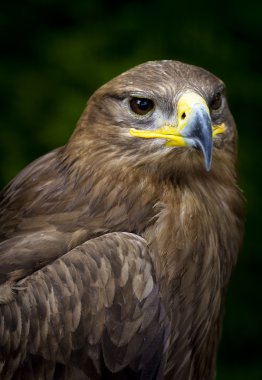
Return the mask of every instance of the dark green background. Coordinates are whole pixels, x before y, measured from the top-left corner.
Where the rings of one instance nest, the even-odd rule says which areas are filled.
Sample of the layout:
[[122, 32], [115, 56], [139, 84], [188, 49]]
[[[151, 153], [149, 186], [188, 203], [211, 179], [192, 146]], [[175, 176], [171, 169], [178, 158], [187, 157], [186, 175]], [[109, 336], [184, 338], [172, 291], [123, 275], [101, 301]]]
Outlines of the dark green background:
[[228, 295], [223, 337], [219, 358], [218, 380], [262, 380], [262, 334], [261, 321], [262, 317], [261, 272], [262, 267], [261, 242], [262, 233], [260, 224], [261, 200], [260, 188], [261, 184], [261, 94], [262, 88], [261, 63], [261, 26], [262, 8], [257, 2], [185, 1], [95, 1], [30, 0], [10, 1], [1, 4], [0, 15], [0, 98], [0, 118], [1, 122], [0, 137], [0, 186], [4, 185], [21, 169], [33, 159], [66, 142], [72, 132], [88, 98], [95, 89], [116, 75], [138, 63], [156, 59], [177, 59], [204, 67], [222, 78], [227, 84], [230, 105], [238, 125], [240, 141], [239, 156], [240, 181], [247, 198], [247, 218], [245, 240], [238, 265], [233, 277]]

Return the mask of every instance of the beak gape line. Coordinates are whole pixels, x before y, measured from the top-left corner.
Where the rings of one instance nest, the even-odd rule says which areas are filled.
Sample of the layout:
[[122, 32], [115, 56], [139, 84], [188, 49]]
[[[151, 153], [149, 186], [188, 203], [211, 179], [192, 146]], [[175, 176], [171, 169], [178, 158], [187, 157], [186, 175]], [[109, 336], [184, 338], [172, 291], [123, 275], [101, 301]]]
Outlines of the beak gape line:
[[146, 138], [159, 138], [167, 140], [165, 144], [167, 146], [175, 146], [179, 147], [184, 146], [192, 147], [198, 149], [203, 153], [206, 171], [210, 171], [212, 160], [213, 136], [220, 133], [224, 133], [225, 129], [224, 124], [212, 126], [209, 110], [205, 101], [201, 96], [196, 93], [186, 93], [179, 99], [177, 107], [177, 122], [175, 126], [164, 124], [164, 126], [156, 130], [144, 130], [130, 129], [130, 134], [135, 137]]

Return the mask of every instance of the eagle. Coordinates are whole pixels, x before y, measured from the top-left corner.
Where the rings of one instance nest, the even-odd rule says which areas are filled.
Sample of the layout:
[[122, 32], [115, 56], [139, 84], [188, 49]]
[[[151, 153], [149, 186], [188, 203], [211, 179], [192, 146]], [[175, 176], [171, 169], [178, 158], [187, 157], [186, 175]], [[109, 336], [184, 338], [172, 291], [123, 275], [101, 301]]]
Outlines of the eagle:
[[224, 82], [202, 68], [171, 60], [146, 62], [126, 71], [98, 89], [90, 98], [73, 134], [66, 145], [54, 150], [31, 163], [16, 176], [2, 191], [0, 197], [0, 376], [1, 380], [14, 379], [134, 379], [213, 380], [216, 372], [216, 358], [220, 337], [226, 291], [242, 240], [244, 207], [243, 195], [237, 184], [236, 166], [237, 148], [237, 131], [227, 103]]

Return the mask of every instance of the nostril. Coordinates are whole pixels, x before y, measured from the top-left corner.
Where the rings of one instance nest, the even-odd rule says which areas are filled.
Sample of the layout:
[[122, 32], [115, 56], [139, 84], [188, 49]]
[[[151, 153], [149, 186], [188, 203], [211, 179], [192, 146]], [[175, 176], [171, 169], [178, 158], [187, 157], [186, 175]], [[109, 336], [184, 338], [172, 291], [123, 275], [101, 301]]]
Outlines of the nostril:
[[186, 113], [184, 111], [181, 116], [181, 119], [185, 119], [186, 117]]

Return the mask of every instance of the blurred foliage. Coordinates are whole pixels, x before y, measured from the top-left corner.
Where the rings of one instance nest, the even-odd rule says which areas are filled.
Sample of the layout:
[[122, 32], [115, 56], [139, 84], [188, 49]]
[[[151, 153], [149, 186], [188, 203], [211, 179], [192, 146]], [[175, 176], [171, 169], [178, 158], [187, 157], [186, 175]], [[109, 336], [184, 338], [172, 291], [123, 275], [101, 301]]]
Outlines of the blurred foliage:
[[261, 270], [262, 264], [260, 229], [261, 198], [260, 194], [261, 178], [259, 174], [261, 128], [260, 122], [262, 77], [261, 72], [261, 2], [228, 2], [156, 0], [102, 1], [77, 0], [73, 1], [51, 0], [32, 0], [14, 1], [2, 1], [0, 15], [1, 41], [0, 62], [0, 105], [1, 109], [0, 142], [0, 186], [4, 185], [21, 169], [33, 159], [66, 142], [72, 132], [88, 98], [95, 89], [116, 75], [135, 65], [148, 60], [163, 59], [176, 59], [204, 67], [223, 79], [227, 83], [230, 106], [237, 122], [240, 137], [239, 160], [240, 182], [248, 200], [246, 231], [244, 246], [229, 289], [218, 370], [218, 380], [237, 379], [257, 380], [262, 378], [261, 346], [262, 336]]

